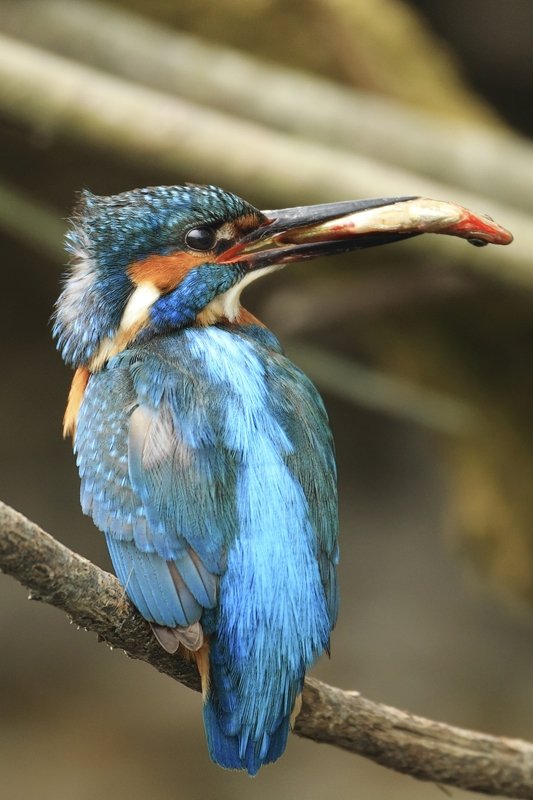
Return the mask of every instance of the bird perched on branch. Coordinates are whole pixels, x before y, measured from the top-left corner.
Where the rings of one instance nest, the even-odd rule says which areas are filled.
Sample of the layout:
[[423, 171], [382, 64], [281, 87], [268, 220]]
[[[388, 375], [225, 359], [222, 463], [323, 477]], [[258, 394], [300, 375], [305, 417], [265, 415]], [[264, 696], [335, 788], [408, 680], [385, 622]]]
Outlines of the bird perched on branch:
[[171, 653], [181, 648], [197, 662], [203, 686], [205, 727], [210, 755], [217, 764], [254, 773], [283, 754], [293, 715], [297, 714], [306, 671], [328, 646], [337, 615], [337, 510], [335, 461], [326, 412], [314, 385], [286, 358], [276, 337], [240, 305], [241, 291], [248, 284], [290, 262], [396, 241], [428, 231], [464, 236], [478, 243], [509, 241], [509, 235], [493, 223], [454, 205], [412, 198], [376, 199], [261, 212], [240, 198], [214, 186], [186, 185], [136, 190], [105, 198], [84, 191], [67, 235], [72, 261], [55, 311], [54, 334], [64, 360], [76, 369], [65, 417], [65, 432], [72, 435], [80, 474], [82, 508], [105, 534], [114, 568], [130, 599], [151, 625], [161, 645]]

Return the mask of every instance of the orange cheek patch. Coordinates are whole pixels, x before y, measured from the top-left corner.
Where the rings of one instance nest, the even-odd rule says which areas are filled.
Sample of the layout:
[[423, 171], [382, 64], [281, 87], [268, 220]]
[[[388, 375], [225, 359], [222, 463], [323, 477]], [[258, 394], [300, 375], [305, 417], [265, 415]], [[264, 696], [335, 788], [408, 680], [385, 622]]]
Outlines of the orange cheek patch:
[[144, 282], [149, 282], [153, 284], [163, 293], [170, 291], [175, 288], [193, 268], [208, 260], [209, 256], [205, 253], [190, 253], [182, 251], [175, 251], [174, 253], [163, 255], [153, 255], [131, 264], [128, 271], [131, 280], [137, 285]]

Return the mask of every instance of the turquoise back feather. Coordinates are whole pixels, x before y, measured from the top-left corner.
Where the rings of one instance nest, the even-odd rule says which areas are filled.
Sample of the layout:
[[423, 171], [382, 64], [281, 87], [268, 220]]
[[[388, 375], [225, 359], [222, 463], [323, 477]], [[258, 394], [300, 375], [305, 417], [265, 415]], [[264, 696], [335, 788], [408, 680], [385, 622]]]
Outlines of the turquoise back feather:
[[171, 628], [200, 622], [210, 642], [211, 684], [204, 715], [211, 757], [220, 764], [255, 774], [262, 764], [276, 759], [285, 749], [291, 712], [307, 669], [328, 646], [338, 607], [335, 567], [338, 559], [336, 481], [332, 443], [325, 410], [317, 391], [305, 375], [284, 356], [275, 337], [260, 326], [219, 326], [187, 328], [129, 347], [90, 379], [80, 412], [75, 444], [82, 483], [82, 507], [105, 533], [115, 569], [133, 603], [148, 620]]

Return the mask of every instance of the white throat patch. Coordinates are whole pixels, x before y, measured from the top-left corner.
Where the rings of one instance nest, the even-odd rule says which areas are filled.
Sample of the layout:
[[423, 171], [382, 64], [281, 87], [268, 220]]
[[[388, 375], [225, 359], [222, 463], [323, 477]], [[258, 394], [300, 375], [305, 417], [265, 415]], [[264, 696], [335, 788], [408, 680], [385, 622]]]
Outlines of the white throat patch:
[[150, 308], [157, 301], [161, 295], [160, 290], [150, 281], [139, 283], [127, 303], [122, 316], [119, 328], [119, 332], [124, 332], [136, 325], [143, 322], [147, 319]]
[[198, 316], [199, 321], [204, 325], [212, 324], [221, 319], [226, 319], [230, 322], [234, 322], [238, 316], [241, 308], [240, 299], [241, 294], [244, 288], [259, 278], [283, 267], [285, 265], [275, 264], [250, 272], [236, 284], [227, 291], [214, 298], [202, 311]]
[[128, 301], [125, 308], [116, 334], [111, 338], [107, 337], [102, 341], [96, 354], [91, 360], [89, 367], [92, 372], [98, 371], [110, 358], [123, 350], [144, 324], [148, 318], [151, 306], [160, 298], [161, 292], [152, 282], [146, 281], [138, 284]]

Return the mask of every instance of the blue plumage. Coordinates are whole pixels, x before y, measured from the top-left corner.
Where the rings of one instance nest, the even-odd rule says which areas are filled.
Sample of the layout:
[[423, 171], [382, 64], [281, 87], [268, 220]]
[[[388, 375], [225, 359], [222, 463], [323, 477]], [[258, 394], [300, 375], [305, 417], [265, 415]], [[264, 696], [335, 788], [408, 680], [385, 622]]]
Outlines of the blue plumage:
[[[307, 669], [327, 647], [338, 607], [336, 474], [331, 437], [323, 404], [312, 383], [283, 354], [277, 338], [240, 307], [240, 288], [264, 271], [265, 259], [254, 244], [247, 258], [235, 256], [235, 249], [263, 230], [267, 217], [242, 200], [215, 187], [186, 186], [141, 190], [105, 199], [85, 194], [68, 238], [75, 257], [57, 307], [54, 332], [64, 359], [78, 368], [66, 414], [66, 429], [76, 429], [75, 448], [81, 480], [81, 506], [105, 534], [114, 568], [127, 593], [167, 650], [183, 645], [196, 657], [204, 683], [204, 718], [210, 757], [223, 766], [256, 773], [262, 765], [278, 758], [285, 748], [292, 715]], [[277, 261], [284, 250], [276, 250], [268, 263]]]
[[[76, 446], [84, 507], [104, 530], [115, 569], [135, 605], [147, 619], [168, 627], [189, 625], [200, 620], [211, 635], [211, 691], [204, 711], [211, 756], [224, 766], [256, 772], [262, 764], [277, 758], [284, 748], [296, 695], [301, 691], [305, 671], [327, 646], [337, 610], [334, 565], [337, 559], [335, 481], [331, 439], [323, 406], [311, 382], [282, 355], [272, 335], [267, 348], [251, 328], [210, 327], [184, 330], [132, 347], [111, 360], [105, 369], [91, 377], [79, 415]], [[177, 586], [167, 565], [171, 562], [184, 581]], [[215, 618], [208, 622], [202, 612], [218, 603]]]
[[[204, 719], [210, 755], [217, 764], [254, 773], [283, 753], [307, 669], [327, 647], [338, 612], [336, 471], [331, 437], [323, 404], [311, 382], [284, 356], [275, 336], [240, 306], [240, 293], [248, 283], [290, 262], [393, 242], [431, 231], [505, 244], [512, 240], [511, 234], [464, 209], [441, 203], [441, 224], [434, 221], [436, 201], [405, 197], [371, 199], [261, 212], [240, 198], [217, 187], [188, 185], [141, 189], [105, 198], [83, 192], [66, 241], [73, 259], [55, 310], [53, 333], [64, 360], [76, 369], [64, 421], [65, 433], [74, 433], [83, 510], [105, 534], [114, 567], [127, 593], [169, 653], [181, 646], [197, 661], [204, 692]], [[424, 203], [431, 203], [431, 225], [424, 216]]]

